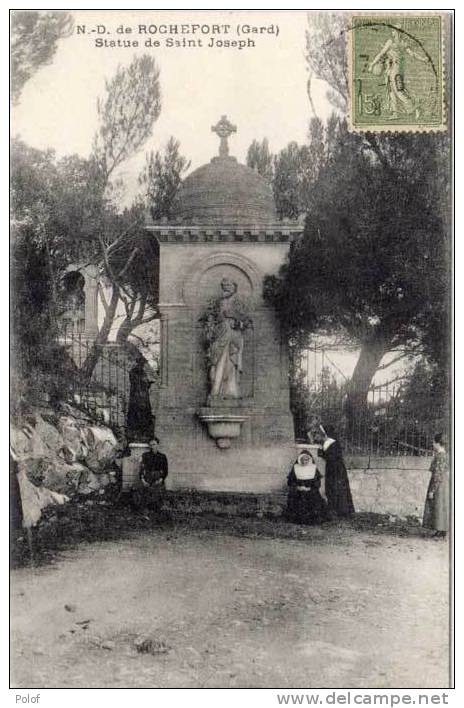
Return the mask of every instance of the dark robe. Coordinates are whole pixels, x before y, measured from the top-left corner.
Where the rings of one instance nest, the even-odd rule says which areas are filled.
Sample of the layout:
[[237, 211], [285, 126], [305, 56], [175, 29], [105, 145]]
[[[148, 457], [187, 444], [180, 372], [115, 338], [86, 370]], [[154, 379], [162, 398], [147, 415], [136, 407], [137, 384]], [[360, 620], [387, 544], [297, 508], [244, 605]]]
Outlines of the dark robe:
[[348, 516], [354, 513], [354, 507], [346, 467], [343, 459], [341, 445], [336, 440], [325, 450], [319, 450], [319, 456], [326, 460], [325, 477], [325, 490], [329, 509], [339, 516]]
[[18, 472], [18, 465], [16, 460], [10, 455], [10, 531], [17, 530], [22, 528], [23, 516], [20, 490], [17, 476]]
[[160, 479], [165, 480], [168, 474], [168, 461], [166, 455], [158, 451], [155, 453], [148, 451], [143, 454], [141, 460], [141, 465], [140, 474], [141, 480], [149, 486], [151, 486]]
[[[329, 519], [329, 513], [327, 505], [320, 493], [321, 479], [321, 474], [317, 470], [314, 479], [298, 479], [295, 473], [294, 466], [286, 479], [289, 489], [287, 502], [286, 517], [289, 521], [302, 524], [313, 524], [320, 523]], [[305, 491], [297, 488], [304, 487]]]
[[[431, 477], [428, 487], [423, 520], [423, 526], [437, 531], [448, 532], [449, 500], [449, 464], [446, 452], [440, 452], [435, 453], [430, 467]], [[432, 494], [432, 499], [428, 498]]]
[[150, 450], [142, 455], [140, 469], [140, 477], [141, 485], [133, 490], [132, 496], [134, 505], [139, 509], [146, 508], [155, 511], [161, 511], [163, 504], [165, 490], [164, 481], [168, 474], [168, 461], [166, 456], [162, 453], [158, 452], [154, 453]]
[[127, 440], [137, 442], [148, 442], [154, 437], [154, 418], [151, 407], [150, 398], [150, 388], [153, 382], [148, 376], [143, 362], [138, 362], [131, 370], [129, 374], [130, 386], [130, 391], [127, 418]]

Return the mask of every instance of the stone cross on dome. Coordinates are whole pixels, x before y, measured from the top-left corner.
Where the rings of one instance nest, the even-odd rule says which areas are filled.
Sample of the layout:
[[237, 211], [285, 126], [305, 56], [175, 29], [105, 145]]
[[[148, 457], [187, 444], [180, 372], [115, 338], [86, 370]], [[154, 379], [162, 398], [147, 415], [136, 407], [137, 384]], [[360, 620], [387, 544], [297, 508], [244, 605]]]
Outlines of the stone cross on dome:
[[227, 140], [229, 136], [237, 131], [236, 126], [231, 123], [228, 119], [224, 114], [216, 125], [211, 127], [212, 132], [214, 132], [220, 137], [219, 156], [223, 157], [227, 157], [229, 154], [229, 146]]

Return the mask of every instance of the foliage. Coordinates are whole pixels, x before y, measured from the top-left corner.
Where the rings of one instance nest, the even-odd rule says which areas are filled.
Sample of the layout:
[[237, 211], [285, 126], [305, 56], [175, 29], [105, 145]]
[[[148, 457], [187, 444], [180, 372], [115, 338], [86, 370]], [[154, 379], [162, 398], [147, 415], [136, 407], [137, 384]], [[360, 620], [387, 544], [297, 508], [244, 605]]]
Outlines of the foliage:
[[54, 343], [57, 335], [58, 295], [60, 280], [68, 264], [75, 263], [80, 267], [93, 262], [101, 269], [102, 280], [111, 290], [107, 300], [103, 287], [98, 288], [105, 313], [103, 325], [84, 365], [84, 373], [90, 378], [97, 361], [100, 345], [106, 342], [113, 325], [119, 304], [123, 303], [126, 315], [118, 330], [118, 341], [125, 341], [134, 328], [156, 317], [157, 288], [155, 263], [157, 254], [143, 236], [143, 206], [139, 201], [121, 213], [114, 202], [111, 178], [118, 167], [140, 147], [150, 134], [160, 110], [159, 72], [152, 58], [136, 57], [128, 67], [118, 69], [114, 78], [106, 83], [106, 95], [98, 103], [100, 126], [94, 141], [94, 153], [86, 160], [74, 155], [57, 160], [53, 152], [35, 150], [15, 140], [12, 149], [12, 284], [15, 291], [15, 304], [12, 318], [14, 358], [20, 373], [44, 384], [47, 389], [59, 379], [59, 370], [67, 371], [68, 364], [57, 363]]
[[[448, 238], [450, 206], [449, 139], [447, 135], [349, 133], [341, 115], [347, 108], [348, 85], [345, 66], [346, 19], [340, 12], [308, 14], [307, 63], [310, 75], [326, 82], [329, 88], [328, 97], [338, 112], [329, 119], [325, 130], [313, 122], [312, 152], [319, 159], [304, 199], [307, 220], [303, 239], [292, 247], [287, 263], [277, 278], [268, 278], [265, 284], [265, 297], [274, 303], [284, 324], [294, 339], [319, 330], [345, 333], [347, 340], [360, 346], [360, 353], [348, 394], [348, 405], [365, 403], [368, 388], [384, 354], [399, 347], [417, 347], [444, 372], [449, 368], [449, 281], [450, 243]], [[280, 213], [297, 213], [299, 187], [295, 176], [299, 171], [286, 168], [284, 172], [289, 189], [279, 187], [280, 194], [292, 196]], [[290, 163], [298, 164], [297, 152], [294, 148]]]
[[394, 348], [432, 335], [428, 321], [434, 312], [442, 313], [448, 298], [448, 253], [446, 181], [448, 155], [446, 138], [433, 135], [405, 135], [391, 147], [390, 153], [395, 152], [396, 169], [386, 169], [374, 152], [363, 145], [363, 138], [349, 133], [341, 121], [336, 142], [327, 153], [327, 161], [308, 194], [308, 216], [303, 239], [295, 244], [279, 277], [266, 280], [266, 296], [276, 304], [282, 320], [291, 332], [343, 329], [351, 341], [361, 346], [361, 355], [354, 376], [356, 387], [366, 390], [383, 355]]
[[276, 156], [273, 186], [276, 207], [279, 218], [287, 218], [296, 219], [304, 210], [307, 191], [311, 177], [312, 165], [310, 149], [306, 145], [300, 146], [295, 142], [291, 142]]
[[182, 176], [189, 167], [191, 162], [179, 153], [180, 142], [171, 136], [164, 150], [164, 154], [159, 151], [147, 154], [145, 167], [139, 178], [139, 183], [145, 190], [146, 198], [153, 220], [159, 220], [164, 217], [171, 218], [175, 197], [182, 180]]
[[311, 392], [303, 374], [304, 372], [291, 370], [289, 380], [290, 404], [290, 408], [293, 418], [294, 423], [295, 439], [307, 440], [307, 432], [309, 428], [309, 423], [311, 419]]
[[94, 140], [94, 158], [101, 172], [103, 183], [107, 185], [112, 174], [123, 162], [136, 153], [152, 133], [154, 124], [159, 116], [161, 108], [161, 95], [159, 77], [159, 70], [154, 59], [148, 55], [135, 56], [130, 64], [126, 67], [119, 66], [114, 76], [105, 82], [105, 96], [98, 99], [97, 110], [100, 124]]
[[75, 155], [57, 160], [52, 150], [41, 151], [29, 147], [19, 140], [13, 140], [11, 158], [11, 277], [14, 294], [12, 317], [13, 355], [15, 364], [27, 380], [41, 376], [47, 378], [47, 372], [51, 367], [57, 375], [56, 353], [54, 348], [57, 307], [57, 289], [62, 274], [70, 262], [95, 255], [92, 232], [94, 223], [93, 215], [98, 197], [93, 187], [91, 164]]
[[246, 162], [247, 166], [257, 171], [268, 183], [272, 184], [274, 175], [274, 157], [269, 148], [269, 144], [267, 138], [264, 138], [261, 143], [255, 139], [250, 145], [247, 152], [247, 158]]
[[69, 12], [60, 10], [54, 11], [20, 10], [16, 9], [11, 12], [11, 95], [13, 103], [18, 103], [24, 85], [40, 67], [50, 63], [54, 57], [59, 39], [67, 37], [73, 32], [73, 19]]
[[432, 360], [422, 359], [414, 364], [408, 372], [405, 384], [402, 389], [401, 396], [402, 406], [408, 411], [412, 417], [426, 419], [430, 417], [435, 421], [438, 414], [445, 418], [447, 413], [449, 386], [445, 369]]
[[255, 140], [250, 144], [247, 155], [247, 165], [254, 169], [272, 185], [277, 211], [279, 218], [285, 218], [296, 219], [307, 210], [308, 193], [327, 157], [327, 145], [332, 145], [336, 119], [331, 119], [326, 129], [319, 118], [311, 118], [308, 135], [308, 144], [300, 145], [293, 140], [275, 156], [270, 151], [266, 137], [261, 143]]
[[27, 238], [38, 247], [43, 247], [49, 250], [55, 274], [79, 257], [91, 257], [95, 210], [100, 207], [100, 196], [95, 189], [93, 165], [74, 154], [58, 160], [52, 150], [42, 151], [30, 147], [16, 138], [11, 145], [11, 194], [12, 224], [17, 236]]
[[[116, 337], [118, 342], [125, 342], [134, 329], [151, 321], [157, 317], [158, 289], [158, 271], [156, 266], [159, 255], [157, 245], [146, 238], [144, 230], [145, 212], [142, 202], [137, 202], [116, 217], [115, 231], [120, 233], [119, 238], [108, 247], [107, 260], [103, 272], [112, 292], [112, 297], [116, 293], [124, 308], [125, 317], [119, 326]], [[100, 293], [105, 314], [109, 313], [110, 302], [106, 301], [102, 289]]]
[[308, 68], [310, 72], [310, 78], [313, 74], [319, 79], [325, 81], [328, 86], [327, 97], [334, 107], [345, 113], [348, 94], [348, 80], [346, 66], [346, 46], [347, 42], [346, 29], [348, 25], [347, 16], [342, 12], [338, 11], [332, 12], [322, 11], [308, 13], [308, 26], [306, 32], [306, 59]]
[[[114, 77], [105, 83], [105, 95], [97, 101], [97, 108], [100, 124], [94, 140], [92, 160], [98, 179], [98, 187], [104, 200], [111, 200], [114, 173], [127, 159], [135, 154], [152, 133], [154, 124], [161, 110], [161, 97], [158, 68], [153, 58], [147, 55], [135, 56], [127, 67], [119, 67]], [[111, 292], [108, 300], [100, 288], [100, 296], [105, 312], [104, 320], [90, 354], [85, 364], [85, 369], [90, 377], [98, 359], [98, 348], [108, 340], [120, 302], [124, 304], [125, 316], [117, 336], [119, 341], [125, 341], [134, 328], [152, 320], [158, 315], [153, 311], [155, 291], [149, 290], [148, 266], [156, 255], [149, 244], [144, 245], [142, 237], [143, 205], [137, 201], [131, 208], [115, 218], [110, 229], [103, 213], [99, 212], [94, 232], [99, 249], [99, 261]]]

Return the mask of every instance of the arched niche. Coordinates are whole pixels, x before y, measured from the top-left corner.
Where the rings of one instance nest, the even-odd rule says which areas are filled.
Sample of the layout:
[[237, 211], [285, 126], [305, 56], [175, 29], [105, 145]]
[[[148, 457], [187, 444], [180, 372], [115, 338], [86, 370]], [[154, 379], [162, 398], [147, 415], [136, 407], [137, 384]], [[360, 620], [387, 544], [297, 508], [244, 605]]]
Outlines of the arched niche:
[[63, 276], [59, 282], [58, 295], [59, 319], [60, 327], [65, 335], [74, 336], [83, 334], [85, 329], [85, 307], [86, 303], [85, 288], [85, 278], [79, 270], [68, 270]]
[[71, 264], [65, 271], [60, 281], [59, 288], [59, 316], [62, 334], [71, 336], [82, 335], [88, 338], [94, 338], [98, 332], [98, 313], [97, 294], [99, 273], [95, 266], [89, 265]]
[[[181, 295], [183, 302], [191, 309], [194, 341], [194, 379], [198, 386], [204, 393], [205, 399], [209, 389], [208, 383], [201, 316], [209, 302], [217, 299], [221, 294], [221, 282], [224, 277], [237, 283], [237, 295], [246, 305], [252, 320], [256, 318], [258, 309], [262, 300], [262, 275], [254, 264], [248, 259], [235, 253], [221, 252], [196, 261], [191, 265], [184, 280]], [[244, 333], [243, 371], [240, 387], [243, 400], [251, 400], [254, 395], [256, 348], [254, 329], [251, 328]]]
[[262, 296], [262, 281], [263, 277], [256, 265], [246, 257], [233, 253], [223, 252], [199, 259], [191, 265], [185, 277], [179, 294], [182, 301], [186, 304], [201, 307], [218, 295], [222, 278], [226, 277], [237, 283], [239, 296], [250, 302], [254, 307], [260, 303]]

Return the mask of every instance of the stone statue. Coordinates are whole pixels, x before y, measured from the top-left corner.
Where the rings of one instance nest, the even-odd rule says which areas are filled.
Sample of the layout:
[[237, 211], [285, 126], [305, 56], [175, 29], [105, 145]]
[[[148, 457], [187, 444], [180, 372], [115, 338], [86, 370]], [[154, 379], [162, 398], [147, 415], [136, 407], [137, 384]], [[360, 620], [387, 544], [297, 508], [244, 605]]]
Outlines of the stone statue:
[[235, 282], [225, 277], [221, 282], [221, 295], [210, 303], [200, 322], [203, 322], [211, 399], [240, 399], [240, 376], [242, 372], [242, 365], [244, 341], [244, 332], [252, 326], [252, 321], [247, 312], [245, 304], [237, 296], [238, 286]]
[[145, 360], [143, 356], [139, 355], [136, 363], [129, 372], [130, 389], [128, 410], [127, 417], [127, 438], [129, 442], [148, 442], [153, 438], [154, 432], [154, 418], [151, 407], [150, 398], [150, 388], [153, 383], [153, 379], [148, 375]]

